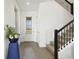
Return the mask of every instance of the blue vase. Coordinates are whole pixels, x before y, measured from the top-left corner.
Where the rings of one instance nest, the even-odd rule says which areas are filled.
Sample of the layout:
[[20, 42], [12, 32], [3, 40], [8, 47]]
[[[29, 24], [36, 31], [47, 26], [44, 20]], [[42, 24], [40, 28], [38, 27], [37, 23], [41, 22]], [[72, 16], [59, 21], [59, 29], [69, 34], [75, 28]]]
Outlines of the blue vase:
[[20, 59], [19, 50], [19, 48], [18, 43], [16, 39], [15, 39], [11, 41], [10, 41], [8, 49], [8, 54], [7, 59]]
[[18, 38], [16, 38], [10, 39], [9, 37], [9, 39], [10, 43], [14, 43], [18, 41]]

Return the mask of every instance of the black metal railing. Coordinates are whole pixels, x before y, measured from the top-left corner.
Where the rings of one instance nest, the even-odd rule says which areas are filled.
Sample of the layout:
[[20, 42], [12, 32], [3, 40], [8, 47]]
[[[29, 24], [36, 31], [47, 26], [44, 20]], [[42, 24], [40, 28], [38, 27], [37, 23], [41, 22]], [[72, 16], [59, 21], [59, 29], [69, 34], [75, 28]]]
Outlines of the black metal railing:
[[58, 31], [57, 28], [54, 32], [55, 37], [54, 38], [54, 55], [55, 55], [54, 59], [58, 59], [58, 51], [62, 50], [64, 47], [73, 41], [74, 33], [74, 20], [71, 21], [60, 29]]
[[74, 8], [72, 7], [74, 7], [73, 3], [71, 3], [67, 0], [65, 0], [71, 7], [71, 14], [74, 14]]

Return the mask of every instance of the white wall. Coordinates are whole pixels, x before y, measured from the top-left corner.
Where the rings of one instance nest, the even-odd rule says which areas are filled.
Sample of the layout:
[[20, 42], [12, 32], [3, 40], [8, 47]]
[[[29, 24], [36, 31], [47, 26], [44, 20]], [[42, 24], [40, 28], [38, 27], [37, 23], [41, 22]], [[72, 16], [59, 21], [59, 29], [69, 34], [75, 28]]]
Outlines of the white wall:
[[[21, 24], [21, 29], [20, 27], [21, 31], [21, 42], [24, 41], [35, 41], [36, 43], [37, 38], [36, 40], [37, 27], [37, 12], [35, 11], [28, 11], [30, 12], [25, 11], [21, 11], [21, 22], [20, 20]], [[32, 17], [32, 34], [26, 35], [26, 17]]]
[[58, 59], [74, 59], [74, 42], [71, 43], [58, 53]]
[[[37, 11], [28, 11], [30, 12], [25, 11], [21, 11], [21, 22], [20, 20], [21, 24], [21, 29], [20, 27], [21, 33], [21, 41], [37, 41], [38, 42], [40, 47], [45, 47], [47, 43], [48, 45], [50, 41], [54, 41], [54, 29], [59, 29], [60, 28], [71, 20], [72, 20], [72, 15], [66, 10], [64, 8], [54, 1], [46, 1], [48, 2], [44, 2], [40, 3], [39, 8], [39, 10]], [[26, 17], [28, 16], [32, 16], [32, 32], [33, 30], [32, 35], [28, 35], [27, 37], [26, 32]]]
[[39, 46], [41, 47], [45, 47], [47, 43], [48, 45], [49, 41], [53, 41], [54, 39], [54, 31], [55, 29], [59, 29], [60, 28], [71, 20], [72, 20], [71, 17], [72, 19], [72, 15], [66, 10], [57, 3], [54, 1], [46, 1], [48, 2], [44, 2], [40, 4], [38, 14], [38, 30], [40, 34], [39, 35]]
[[[11, 26], [14, 26], [15, 28], [15, 15], [14, 8], [16, 7], [18, 10], [18, 21], [19, 19], [18, 23], [20, 20], [20, 11], [18, 6], [15, 0], [5, 0], [4, 3], [4, 26], [7, 24]], [[9, 42], [7, 38], [4, 36], [5, 37], [4, 41], [5, 39], [5, 59], [6, 59], [7, 55], [8, 46]], [[19, 26], [19, 23], [18, 24]], [[5, 34], [6, 34], [6, 33], [5, 32]]]

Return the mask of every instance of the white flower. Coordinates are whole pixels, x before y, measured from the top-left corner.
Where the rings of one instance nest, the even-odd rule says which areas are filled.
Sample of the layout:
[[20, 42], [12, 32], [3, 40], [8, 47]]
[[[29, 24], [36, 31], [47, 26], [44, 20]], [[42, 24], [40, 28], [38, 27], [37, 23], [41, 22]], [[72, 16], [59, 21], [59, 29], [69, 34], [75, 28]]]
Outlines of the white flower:
[[11, 35], [8, 36], [10, 37], [8, 38], [13, 39], [13, 36]]
[[15, 38], [18, 38], [18, 35], [15, 35]]

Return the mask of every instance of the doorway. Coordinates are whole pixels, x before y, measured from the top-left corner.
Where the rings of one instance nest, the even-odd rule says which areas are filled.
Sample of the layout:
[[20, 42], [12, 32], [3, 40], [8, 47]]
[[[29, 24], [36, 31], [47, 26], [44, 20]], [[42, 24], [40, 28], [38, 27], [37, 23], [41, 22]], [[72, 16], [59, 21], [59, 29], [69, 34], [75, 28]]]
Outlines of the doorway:
[[28, 41], [32, 41], [32, 17], [26, 17], [26, 40]]
[[28, 32], [33, 33], [31, 32], [32, 30], [32, 17], [26, 17], [26, 32], [30, 31]]

